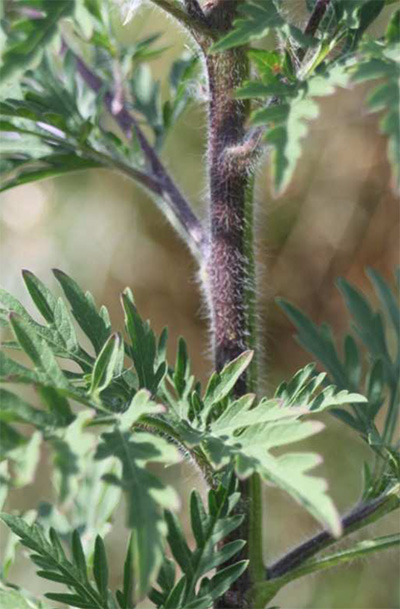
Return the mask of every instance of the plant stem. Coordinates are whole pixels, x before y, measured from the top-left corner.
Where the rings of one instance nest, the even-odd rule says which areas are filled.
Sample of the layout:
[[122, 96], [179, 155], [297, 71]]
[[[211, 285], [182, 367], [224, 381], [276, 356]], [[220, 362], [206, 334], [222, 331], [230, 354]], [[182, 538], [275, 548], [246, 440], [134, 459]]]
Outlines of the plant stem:
[[320, 558], [308, 560], [300, 567], [288, 573], [284, 578], [286, 583], [293, 580], [318, 571], [327, 569], [365, 556], [366, 554], [387, 549], [394, 546], [399, 545], [400, 541], [399, 534], [395, 534], [369, 540], [358, 542], [354, 547]]
[[186, 11], [178, 5], [168, 0], [151, 0], [152, 3], [176, 19], [182, 25], [196, 38], [200, 34], [210, 36], [212, 33], [208, 26], [207, 20], [198, 3], [197, 0], [185, 0]]
[[[129, 139], [135, 133], [144, 156], [150, 167], [151, 175], [147, 176], [147, 185], [142, 177], [139, 182], [147, 187], [152, 183], [151, 192], [155, 191], [154, 185], [157, 184], [158, 192], [168, 206], [167, 216], [169, 220], [172, 215], [182, 228], [189, 245], [193, 245], [202, 255], [208, 246], [208, 239], [203, 227], [188, 203], [163, 165], [156, 152], [147, 139], [138, 122], [125, 106], [121, 107], [117, 113], [113, 112], [113, 96], [111, 92], [106, 90], [103, 95], [104, 104], [124, 133]], [[89, 88], [99, 94], [105, 90], [104, 83], [79, 57], [74, 54], [78, 72]], [[135, 180], [136, 170], [130, 173]]]
[[294, 549], [267, 569], [267, 579], [269, 580], [282, 577], [293, 570], [298, 568], [310, 558], [321, 551], [334, 544], [340, 542], [342, 538], [374, 522], [389, 513], [400, 507], [400, 499], [398, 495], [400, 485], [396, 485], [391, 491], [369, 503], [363, 503], [358, 505], [346, 516], [342, 520], [343, 535], [340, 539], [335, 538], [327, 531], [323, 531]]
[[308, 559], [303, 565], [281, 577], [272, 580], [268, 580], [257, 586], [257, 596], [259, 604], [256, 606], [263, 607], [276, 596], [279, 590], [291, 582], [304, 576], [345, 564], [364, 557], [369, 554], [380, 551], [393, 548], [400, 545], [400, 534], [395, 534], [367, 540], [356, 543], [353, 547], [319, 558]]
[[204, 27], [208, 28], [208, 21], [198, 1], [199, 0], [183, 0], [185, 5], [187, 14], [193, 19]]
[[[253, 212], [253, 179], [250, 169], [252, 161], [236, 163], [232, 161], [227, 172], [226, 155], [228, 149], [232, 153], [242, 145], [249, 106], [241, 100], [235, 99], [233, 94], [247, 76], [248, 66], [245, 51], [241, 48], [214, 55], [206, 55], [210, 102], [209, 109], [209, 141], [210, 229], [211, 235], [210, 254], [203, 270], [203, 279], [210, 308], [215, 369], [221, 370], [223, 366], [247, 349], [257, 350], [255, 314], [255, 289], [252, 216]], [[243, 525], [223, 542], [228, 543], [236, 539], [248, 539], [241, 556], [235, 556], [235, 561], [250, 558], [250, 567], [215, 605], [217, 609], [242, 609], [248, 606], [248, 593], [255, 580], [264, 576], [260, 530], [262, 510], [259, 477], [255, 477], [239, 484], [242, 497], [238, 510], [246, 515]], [[256, 359], [249, 373], [240, 378], [235, 390], [238, 397], [249, 391], [256, 391]]]
[[331, 1], [332, 0], [317, 0], [313, 11], [305, 28], [304, 33], [307, 35], [313, 36], [317, 31], [326, 12]]
[[[235, 147], [243, 139], [246, 108], [242, 101], [233, 99], [233, 91], [239, 86], [247, 71], [247, 62], [242, 51], [231, 51], [206, 57], [210, 97], [209, 118], [209, 174], [211, 207], [210, 212], [211, 247], [210, 255], [206, 269], [207, 290], [210, 301], [214, 345], [213, 349], [216, 369], [221, 370], [226, 363], [234, 359], [248, 348], [245, 305], [246, 268], [245, 259], [245, 211], [246, 190], [249, 186], [249, 177], [247, 171], [240, 167], [229, 172], [225, 170], [223, 159], [227, 148]], [[242, 394], [246, 388], [244, 377], [239, 384], [238, 393]]]

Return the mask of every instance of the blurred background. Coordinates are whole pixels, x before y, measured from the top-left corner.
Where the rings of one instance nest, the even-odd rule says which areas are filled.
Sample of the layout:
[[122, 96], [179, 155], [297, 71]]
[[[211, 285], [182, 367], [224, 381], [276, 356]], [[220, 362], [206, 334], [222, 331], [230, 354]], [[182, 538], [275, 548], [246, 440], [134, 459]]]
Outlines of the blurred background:
[[[393, 271], [399, 260], [399, 204], [391, 189], [385, 138], [379, 135], [379, 115], [367, 115], [363, 108], [366, 87], [357, 87], [321, 100], [321, 116], [312, 124], [294, 180], [286, 193], [278, 199], [272, 198], [267, 156], [259, 167], [257, 183], [257, 259], [261, 269], [259, 280], [260, 329], [265, 356], [262, 371], [267, 392], [311, 359], [295, 342], [293, 328], [275, 304], [275, 296], [284, 297], [303, 309], [318, 323], [327, 321], [341, 337], [350, 323], [334, 280], [343, 275], [372, 298], [371, 286], [364, 272], [369, 265], [380, 271], [386, 279], [393, 280]], [[124, 176], [103, 170], [94, 170], [16, 188], [1, 195], [0, 216], [1, 240], [0, 245], [1, 283], [32, 311], [19, 271], [27, 267], [58, 293], [50, 268], [60, 267], [109, 308], [114, 328], [121, 329], [124, 322], [118, 296], [126, 285], [132, 288], [142, 317], [149, 318], [156, 333], [168, 324], [170, 357], [174, 357], [177, 336], [183, 335], [188, 343], [195, 373], [203, 381], [211, 370], [208, 328], [195, 265], [185, 246], [149, 198]], [[274, 601], [283, 609], [394, 609], [399, 606], [398, 589], [399, 560], [395, 553], [387, 552], [369, 560], [301, 580], [286, 588]], [[206, 218], [205, 173], [206, 140], [204, 107], [201, 102], [188, 110], [169, 137], [162, 157], [201, 217]], [[352, 438], [351, 451], [347, 447], [352, 432], [327, 415], [328, 428], [308, 445], [324, 455], [324, 465], [319, 469], [328, 479], [333, 497], [342, 511], [356, 503], [361, 487], [361, 467], [368, 454], [362, 442]], [[279, 555], [317, 531], [316, 522], [279, 491], [267, 488], [264, 539], [267, 561], [274, 561]], [[120, 34], [127, 41], [156, 31], [163, 32], [161, 43], [169, 47], [163, 56], [152, 63], [153, 73], [162, 79], [187, 42], [170, 21], [155, 12], [142, 11]], [[12, 507], [27, 509], [50, 494], [44, 462], [37, 485], [16, 493]], [[43, 593], [43, 583], [23, 557], [12, 571], [10, 579], [33, 591]], [[199, 481], [189, 463], [167, 470], [164, 475], [187, 495]], [[111, 564], [120, 565], [126, 537], [122, 511], [115, 531], [106, 539], [112, 557]], [[377, 536], [392, 532], [399, 520], [395, 515], [367, 531]], [[180, 514], [187, 527], [187, 506], [185, 502]], [[296, 18], [301, 19], [296, 0], [292, 2]]]

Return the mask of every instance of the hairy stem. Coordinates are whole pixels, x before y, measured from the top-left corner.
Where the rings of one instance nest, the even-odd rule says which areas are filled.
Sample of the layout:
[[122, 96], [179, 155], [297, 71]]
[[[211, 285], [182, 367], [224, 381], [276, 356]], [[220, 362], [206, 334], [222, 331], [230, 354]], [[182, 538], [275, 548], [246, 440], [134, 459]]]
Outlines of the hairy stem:
[[[209, 113], [209, 143], [210, 223], [211, 238], [210, 253], [203, 270], [203, 278], [210, 307], [215, 368], [219, 370], [227, 363], [249, 348], [256, 350], [256, 333], [254, 291], [255, 286], [253, 248], [252, 216], [253, 212], [253, 178], [250, 170], [252, 161], [231, 164], [230, 170], [226, 171], [226, 152], [242, 145], [248, 113], [248, 104], [234, 98], [234, 92], [247, 76], [248, 68], [245, 52], [239, 49], [206, 56], [210, 100]], [[244, 558], [250, 559], [250, 567], [215, 605], [217, 609], [243, 609], [248, 606], [248, 593], [254, 581], [263, 575], [261, 538], [261, 496], [259, 480], [256, 476], [250, 480], [240, 483], [242, 498], [238, 510], [246, 515], [243, 525], [223, 542], [228, 543], [236, 539], [248, 539], [240, 557], [236, 556], [234, 561]], [[256, 389], [256, 359], [249, 373], [240, 378], [235, 390], [237, 396]]]
[[318, 559], [312, 559], [307, 561], [300, 567], [288, 573], [284, 579], [286, 583], [312, 573], [334, 567], [344, 563], [353, 561], [358, 558], [362, 558], [367, 554], [398, 546], [400, 542], [399, 534], [394, 534], [370, 540], [362, 541], [358, 543], [353, 547]]
[[384, 550], [391, 549], [400, 545], [400, 534], [395, 534], [357, 542], [352, 548], [341, 550], [319, 558], [312, 558], [306, 561], [299, 567], [278, 578], [273, 579], [257, 585], [257, 607], [265, 607], [276, 595], [279, 591], [289, 583], [304, 576], [335, 567], [363, 558], [372, 553], [380, 552]]
[[[233, 92], [243, 79], [247, 69], [247, 63], [243, 54], [239, 51], [230, 51], [222, 54], [207, 56], [207, 62], [210, 96], [209, 123], [209, 173], [211, 206], [210, 211], [211, 249], [206, 271], [211, 312], [214, 345], [213, 346], [216, 369], [220, 370], [227, 362], [233, 360], [247, 348], [247, 334], [245, 304], [246, 267], [245, 258], [245, 210], [246, 192], [250, 181], [248, 173], [244, 168], [232, 168], [232, 172], [226, 172], [223, 160], [227, 149], [233, 147], [242, 141], [246, 116], [246, 106], [239, 100], [233, 99]], [[245, 388], [245, 379], [242, 379], [238, 392], [242, 393]]]
[[276, 562], [267, 569], [267, 579], [270, 580], [284, 576], [293, 570], [298, 568], [310, 558], [321, 551], [336, 543], [340, 542], [342, 538], [376, 521], [400, 506], [400, 500], [398, 494], [399, 490], [399, 485], [386, 494], [369, 503], [362, 503], [355, 507], [348, 515], [343, 518], [342, 523], [343, 533], [340, 539], [335, 538], [327, 531], [323, 531], [307, 541], [303, 543]]
[[78, 56], [75, 55], [78, 73], [90, 88], [97, 93], [102, 93], [105, 106], [126, 136], [130, 138], [135, 134], [143, 154], [146, 159], [150, 169], [150, 175], [143, 174], [139, 175], [135, 169], [130, 175], [135, 179], [139, 177], [138, 181], [152, 192], [160, 196], [166, 203], [168, 210], [167, 217], [171, 220], [171, 216], [177, 221], [188, 243], [195, 252], [203, 253], [207, 248], [208, 238], [200, 222], [192, 210], [190, 205], [180, 191], [160, 160], [156, 152], [147, 139], [138, 122], [122, 103], [117, 112], [113, 111], [113, 102], [114, 98], [111, 92], [106, 90], [102, 81]]

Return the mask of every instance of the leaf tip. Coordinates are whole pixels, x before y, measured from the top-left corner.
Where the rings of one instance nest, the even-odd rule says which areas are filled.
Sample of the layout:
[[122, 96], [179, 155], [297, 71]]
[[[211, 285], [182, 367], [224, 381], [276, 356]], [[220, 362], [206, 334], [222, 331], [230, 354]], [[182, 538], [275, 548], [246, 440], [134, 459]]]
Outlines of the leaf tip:
[[68, 277], [66, 273], [61, 270], [57, 268], [53, 268], [52, 271], [56, 278], [62, 277], [60, 278], [63, 278]]

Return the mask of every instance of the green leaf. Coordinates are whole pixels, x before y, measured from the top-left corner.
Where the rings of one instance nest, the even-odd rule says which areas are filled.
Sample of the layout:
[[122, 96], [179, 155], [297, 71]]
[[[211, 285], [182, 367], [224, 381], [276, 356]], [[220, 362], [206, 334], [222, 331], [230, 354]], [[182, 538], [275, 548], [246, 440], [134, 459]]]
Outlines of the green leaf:
[[[326, 374], [314, 375], [314, 365], [310, 365], [296, 374], [289, 383], [284, 383], [278, 388], [275, 398], [261, 401], [253, 408], [254, 396], [249, 395], [227, 404], [222, 414], [205, 427], [201, 423], [197, 429], [189, 424], [179, 426], [179, 432], [183, 442], [193, 447], [200, 445], [210, 464], [218, 471], [233, 465], [238, 478], [247, 478], [254, 473], [260, 474], [263, 479], [288, 493], [336, 536], [340, 535], [340, 518], [328, 494], [325, 480], [311, 476], [308, 472], [322, 461], [318, 455], [303, 453], [284, 453], [280, 456], [273, 455], [271, 450], [305, 439], [322, 430], [324, 426], [320, 422], [304, 420], [305, 415], [320, 412], [328, 408], [351, 404], [366, 408], [366, 397], [345, 390], [339, 391], [333, 386], [322, 387]], [[201, 520], [193, 506], [194, 527], [197, 544], [202, 539], [203, 529], [199, 524]]]
[[184, 596], [186, 584], [186, 576], [183, 576], [178, 582], [171, 592], [167, 599], [165, 603], [165, 609], [183, 609]]
[[87, 574], [68, 560], [63, 549], [58, 536], [54, 529], [50, 529], [50, 541], [46, 538], [43, 528], [37, 524], [28, 525], [22, 518], [13, 515], [2, 513], [0, 517], [20, 540], [23, 545], [32, 551], [31, 558], [41, 569], [40, 573], [43, 578], [49, 573], [51, 581], [61, 581], [59, 574], [63, 579], [63, 583], [75, 592], [75, 594], [62, 594], [50, 593], [46, 595], [49, 599], [67, 603], [73, 606], [94, 609], [108, 609], [108, 604], [105, 603], [87, 580]]
[[80, 358], [82, 357], [82, 351], [79, 346], [77, 339], [76, 333], [69, 314], [64, 303], [60, 297], [56, 303], [54, 311], [54, 324], [63, 343], [64, 343], [67, 353], [71, 353]]
[[214, 600], [219, 598], [223, 595], [248, 567], [248, 561], [245, 560], [229, 566], [221, 570], [211, 579], [209, 591], [210, 597]]
[[94, 412], [87, 410], [80, 411], [74, 421], [66, 427], [59, 428], [54, 431], [52, 435], [47, 438], [53, 452], [53, 483], [59, 495], [59, 499], [60, 503], [65, 503], [74, 499], [79, 489], [83, 472], [85, 471], [87, 462], [95, 443], [95, 436], [87, 431], [87, 425], [91, 420]]
[[254, 458], [260, 462], [256, 468], [264, 479], [274, 484], [291, 495], [295, 500], [312, 514], [319, 522], [328, 527], [334, 537], [339, 537], [341, 533], [341, 526], [339, 514], [327, 492], [328, 488], [326, 480], [308, 475], [310, 470], [321, 463], [321, 457], [310, 453], [290, 453], [277, 458], [249, 446], [244, 452], [246, 457]]
[[81, 541], [79, 533], [77, 530], [74, 530], [72, 534], [72, 542], [71, 547], [74, 564], [76, 565], [76, 567], [85, 578], [87, 581], [87, 565], [85, 555]]
[[396, 383], [397, 376], [390, 357], [386, 341], [382, 317], [380, 313], [374, 313], [366, 298], [360, 292], [344, 279], [339, 279], [338, 284], [339, 288], [344, 297], [347, 306], [354, 319], [354, 328], [357, 334], [364, 343], [372, 355], [376, 358], [382, 358], [386, 365], [385, 367], [393, 381]]
[[[44, 326], [38, 323], [30, 316], [26, 310], [14, 297], [4, 290], [0, 290], [0, 302], [4, 307], [6, 312], [13, 313], [17, 313], [39, 338], [46, 343], [55, 356], [71, 359], [80, 365], [83, 370], [88, 371], [91, 367], [92, 359], [78, 344], [75, 331], [68, 313], [61, 299], [56, 300], [48, 291], [47, 289], [35, 276], [29, 277], [31, 291], [35, 290], [35, 297], [37, 301], [40, 297], [40, 306], [43, 311], [46, 306], [46, 314], [48, 318], [52, 317], [52, 322]], [[33, 288], [33, 282], [36, 286]], [[44, 294], [46, 299], [44, 302]]]
[[[19, 540], [15, 534], [10, 531], [3, 552], [1, 568], [2, 581], [7, 581], [9, 577], [9, 571], [15, 562], [16, 556], [16, 551]], [[37, 516], [36, 510], [29, 510], [22, 515], [22, 517], [28, 524], [32, 524], [36, 520]], [[7, 462], [3, 461], [2, 466], [3, 466], [1, 473], [3, 488], [6, 486], [5, 479], [5, 475], [6, 468], [3, 467]], [[3, 589], [0, 583], [0, 591]]]
[[[396, 421], [398, 417], [398, 402], [400, 359], [400, 344], [397, 331], [395, 337], [398, 343], [396, 357], [393, 362], [386, 338], [384, 322], [385, 318], [380, 311], [375, 311], [365, 296], [345, 280], [340, 280], [339, 285], [347, 306], [354, 319], [353, 328], [357, 336], [364, 344], [367, 350], [365, 363], [361, 359], [362, 352], [351, 335], [346, 336], [344, 346], [343, 363], [337, 352], [330, 329], [325, 324], [319, 329], [302, 313], [288, 303], [282, 302], [281, 306], [288, 314], [299, 331], [299, 343], [316, 356], [327, 370], [338, 387], [356, 391], [363, 387], [368, 399], [367, 405], [360, 404], [358, 399], [354, 400], [354, 395], [343, 394], [343, 400], [351, 404], [352, 414], [341, 409], [333, 408], [332, 413], [343, 422], [359, 432], [363, 438], [382, 460], [384, 452], [392, 446]], [[397, 304], [389, 287], [380, 275], [370, 270], [369, 275], [390, 321], [396, 326], [398, 317]], [[384, 468], [385, 474], [381, 474], [369, 484], [368, 493], [376, 494], [381, 487], [393, 478], [388, 460]], [[385, 403], [388, 405], [383, 430], [379, 432], [375, 424], [376, 417]], [[329, 387], [324, 390], [325, 398], [319, 397], [322, 406], [326, 397], [330, 400]], [[318, 410], [317, 402], [312, 406]]]
[[103, 315], [97, 311], [93, 298], [89, 292], [84, 293], [79, 287], [76, 282], [63, 272], [57, 269], [53, 270], [55, 276], [60, 283], [65, 295], [72, 307], [72, 313], [78, 323], [90, 340], [97, 354], [100, 352], [104, 344], [109, 337], [111, 332], [109, 324], [105, 319]]
[[197, 607], [207, 609], [218, 594], [223, 594], [224, 586], [229, 585], [241, 574], [246, 567], [243, 563], [234, 563], [225, 570], [219, 572], [224, 574], [214, 580], [213, 596], [209, 595], [210, 582], [205, 575], [234, 557], [245, 545], [244, 539], [226, 543], [222, 548], [220, 542], [228, 537], [243, 522], [244, 514], [232, 514], [241, 494], [236, 492], [237, 480], [232, 476], [228, 482], [227, 486], [220, 485], [215, 489], [209, 491], [209, 502], [212, 506], [207, 513], [198, 491], [192, 491], [190, 504], [191, 524], [196, 541], [196, 549], [192, 552], [187, 544], [186, 540], [178, 519], [168, 510], [165, 515], [168, 528], [168, 541], [173, 557], [184, 573], [184, 577], [173, 587], [175, 578], [173, 569], [166, 565], [164, 569], [168, 568], [157, 581], [163, 592], [153, 591], [164, 605], [171, 608], [180, 607]]
[[[10, 322], [16, 338], [21, 347], [31, 359], [35, 365], [41, 382], [57, 389], [68, 391], [69, 387], [68, 380], [61, 370], [51, 350], [45, 342], [36, 334], [32, 328], [15, 313], [10, 313]], [[73, 419], [73, 415], [66, 401], [62, 403], [60, 401], [53, 405], [56, 411], [58, 406], [62, 407], [58, 410], [59, 417], [67, 422]]]
[[297, 28], [287, 23], [283, 17], [278, 11], [276, 6], [278, 3], [273, 0], [251, 0], [239, 6], [237, 11], [240, 16], [233, 22], [233, 30], [212, 45], [211, 52], [220, 52], [234, 47], [246, 45], [250, 42], [267, 36], [271, 29], [278, 29], [287, 36], [293, 37], [298, 43], [308, 46], [313, 44], [313, 38], [306, 36]]
[[69, 606], [76, 607], [83, 609], [92, 609], [94, 606], [82, 600], [80, 596], [75, 594], [51, 593], [46, 593], [44, 596], [50, 600], [53, 600], [60, 603], [68, 604]]
[[4, 85], [4, 81], [19, 72], [27, 69], [37, 60], [47, 44], [49, 44], [57, 32], [58, 21], [71, 14], [74, 9], [75, 0], [58, 0], [56, 6], [52, 0], [31, 0], [23, 4], [29, 9], [30, 8], [38, 15], [36, 23], [22, 15], [9, 25], [10, 29], [2, 59], [2, 65], [0, 69], [0, 83]]
[[97, 395], [109, 385], [115, 377], [120, 375], [122, 373], [124, 354], [124, 345], [121, 337], [118, 333], [114, 333], [109, 338], [104, 345], [96, 360], [93, 368], [91, 380], [90, 393]]
[[345, 87], [350, 79], [346, 64], [337, 63], [329, 67], [323, 72], [309, 77], [307, 81], [298, 83], [297, 89], [292, 85], [285, 86], [281, 83], [263, 86], [257, 83], [251, 85], [252, 90], [256, 86], [260, 93], [269, 94], [268, 91], [281, 97], [280, 105], [254, 111], [251, 122], [256, 125], [267, 125], [266, 141], [273, 147], [272, 169], [276, 194], [281, 194], [290, 182], [302, 152], [302, 141], [307, 134], [309, 121], [318, 117], [319, 110], [314, 98], [331, 95], [338, 86]]
[[106, 552], [102, 538], [98, 535], [96, 538], [94, 555], [93, 560], [93, 573], [96, 583], [97, 588], [99, 592], [105, 603], [107, 603], [108, 593], [108, 566]]
[[136, 393], [125, 412], [116, 416], [119, 424], [119, 429], [122, 431], [129, 431], [135, 423], [139, 421], [142, 416], [147, 415], [156, 415], [164, 412], [165, 408], [161, 404], [157, 404], [151, 400], [151, 395], [147, 390], [143, 389]]
[[11, 452], [20, 448], [24, 448], [27, 442], [26, 438], [15, 429], [6, 423], [3, 423], [0, 428], [0, 437], [1, 441], [0, 446], [0, 459], [2, 460], [7, 457]]
[[122, 296], [122, 302], [125, 314], [125, 322], [126, 328], [131, 340], [130, 352], [139, 378], [139, 387], [148, 389], [153, 395], [167, 372], [166, 362], [162, 362], [158, 365], [154, 332], [152, 331], [148, 322], [143, 322], [138, 313], [133, 301], [133, 297], [129, 291], [125, 291]]
[[198, 547], [201, 547], [204, 543], [205, 538], [207, 530], [208, 520], [200, 495], [197, 490], [193, 490], [191, 494], [190, 501], [190, 511], [193, 534], [194, 534]]
[[279, 298], [277, 302], [294, 324], [298, 332], [297, 340], [303, 347], [317, 358], [331, 374], [334, 381], [341, 389], [347, 387], [347, 376], [343, 365], [340, 360], [335, 346], [331, 334], [327, 332], [325, 327], [318, 328], [309, 318], [292, 304]]
[[245, 546], [247, 542], [244, 540], [236, 540], [231, 542], [225, 543], [219, 551], [215, 553], [213, 557], [209, 561], [209, 565], [210, 569], [215, 568], [225, 563], [242, 550]]
[[276, 83], [277, 77], [283, 68], [283, 64], [286, 60], [286, 58], [283, 59], [279, 51], [272, 51], [256, 48], [250, 48], [247, 52], [248, 56], [255, 65], [261, 78], [263, 84]]
[[54, 312], [56, 307], [57, 301], [50, 291], [46, 287], [34, 274], [27, 270], [23, 270], [22, 273], [25, 284], [35, 304], [40, 312], [48, 323], [54, 323]]
[[400, 307], [395, 296], [386, 282], [380, 274], [375, 270], [370, 267], [367, 271], [367, 274], [371, 280], [384, 308], [385, 308], [393, 324], [393, 326], [400, 340]]
[[363, 33], [372, 22], [379, 16], [385, 5], [385, 0], [334, 0], [333, 5], [337, 18], [338, 22], [344, 24], [351, 30], [357, 30], [356, 33], [357, 39], [360, 38]]
[[122, 609], [129, 609], [134, 606], [134, 599], [133, 599], [135, 584], [133, 567], [133, 563], [134, 541], [132, 533], [129, 538], [127, 552], [124, 564], [123, 585], [122, 591], [117, 591], [116, 596], [121, 608]]
[[[235, 97], [239, 99], [251, 99], [278, 96], [290, 96], [296, 93], [296, 87], [287, 85], [278, 81], [267, 84], [257, 81], [249, 81], [244, 83], [244, 85], [235, 92]], [[260, 114], [259, 111], [258, 117], [262, 116], [267, 117], [266, 113]]]
[[204, 417], [208, 413], [213, 406], [227, 397], [240, 377], [245, 371], [249, 365], [253, 357], [253, 351], [246, 351], [232, 361], [227, 364], [220, 373], [214, 373], [211, 377], [204, 396]]
[[161, 564], [163, 556], [163, 543], [166, 533], [166, 528], [162, 513], [162, 508], [177, 508], [177, 497], [172, 488], [164, 486], [158, 478], [147, 470], [146, 466], [148, 462], [170, 463], [179, 460], [179, 455], [175, 447], [169, 444], [162, 438], [150, 435], [144, 432], [122, 432], [117, 429], [109, 433], [104, 433], [101, 437], [102, 441], [96, 452], [95, 459], [100, 460], [112, 456], [118, 458], [122, 464], [122, 477], [110, 476], [103, 477], [106, 482], [120, 486], [126, 492], [128, 505], [127, 512], [127, 525], [132, 531], [132, 543], [133, 565], [137, 587], [137, 595], [139, 599], [145, 596]]
[[38, 428], [44, 428], [56, 424], [57, 419], [47, 412], [36, 409], [15, 394], [4, 389], [0, 388], [0, 422], [21, 422], [33, 425]]
[[3, 382], [9, 382], [30, 384], [40, 383], [40, 376], [34, 371], [29, 369], [8, 357], [0, 350], [0, 380]]
[[192, 389], [193, 380], [190, 374], [190, 362], [186, 343], [181, 336], [178, 341], [178, 348], [173, 377], [174, 386], [180, 398], [186, 397], [188, 392]]
[[175, 574], [176, 568], [173, 560], [167, 557], [166, 556], [163, 562], [157, 579], [157, 583], [163, 591], [169, 593], [169, 591], [173, 589], [175, 581]]
[[68, 390], [68, 381], [59, 366], [51, 350], [43, 340], [32, 330], [31, 326], [21, 319], [17, 314], [11, 313], [9, 319], [16, 338], [22, 349], [30, 358], [35, 365], [37, 370], [38, 378], [45, 384], [49, 384], [61, 389]]
[[100, 163], [77, 155], [60, 152], [49, 155], [40, 156], [37, 158], [30, 158], [25, 162], [19, 162], [9, 171], [5, 171], [1, 173], [2, 180], [0, 186], [0, 192], [25, 184], [80, 171], [102, 167]]
[[372, 418], [374, 418], [381, 407], [384, 403], [385, 397], [385, 381], [384, 368], [381, 360], [376, 360], [369, 373], [367, 379], [367, 392], [370, 411], [372, 408], [373, 410]]
[[371, 112], [383, 112], [380, 124], [381, 132], [388, 136], [388, 157], [391, 165], [394, 178], [394, 186], [396, 190], [400, 190], [400, 166], [398, 160], [400, 156], [400, 90], [398, 82], [398, 51], [396, 43], [386, 45], [382, 42], [374, 41], [368, 41], [361, 46], [361, 54], [352, 77], [353, 82], [362, 82], [379, 79], [380, 83], [370, 94], [367, 99], [367, 106]]
[[359, 349], [355, 340], [351, 335], [346, 335], [344, 343], [344, 365], [348, 379], [349, 387], [357, 389], [360, 385], [362, 373], [361, 361]]
[[168, 510], [165, 513], [165, 518], [168, 529], [167, 539], [173, 556], [177, 563], [185, 574], [186, 574], [191, 578], [194, 574], [192, 562], [192, 553], [188, 546], [184, 535], [178, 520], [176, 516]]
[[21, 488], [32, 483], [35, 477], [41, 454], [42, 442], [42, 434], [39, 432], [34, 432], [29, 438], [26, 443], [8, 452], [7, 458], [12, 462], [12, 484], [17, 488]]

